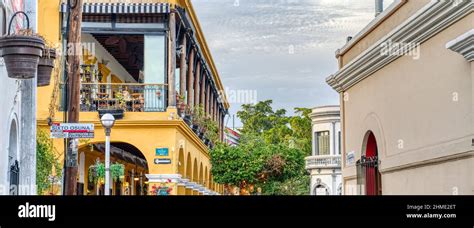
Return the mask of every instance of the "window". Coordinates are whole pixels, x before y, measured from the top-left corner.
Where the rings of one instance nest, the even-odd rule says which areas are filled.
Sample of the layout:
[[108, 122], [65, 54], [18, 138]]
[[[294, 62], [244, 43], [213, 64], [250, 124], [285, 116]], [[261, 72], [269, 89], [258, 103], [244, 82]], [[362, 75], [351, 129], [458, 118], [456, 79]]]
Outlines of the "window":
[[161, 111], [165, 109], [164, 88], [156, 85], [157, 84], [162, 84], [166, 83], [166, 77], [165, 56], [166, 52], [165, 43], [165, 36], [161, 35], [145, 35], [144, 59], [144, 82], [147, 84], [151, 84], [145, 87], [144, 100], [144, 110], [147, 112], [152, 112]]
[[315, 141], [316, 155], [329, 155], [330, 153], [330, 142], [329, 131], [323, 131], [321, 132], [316, 132], [315, 135]]

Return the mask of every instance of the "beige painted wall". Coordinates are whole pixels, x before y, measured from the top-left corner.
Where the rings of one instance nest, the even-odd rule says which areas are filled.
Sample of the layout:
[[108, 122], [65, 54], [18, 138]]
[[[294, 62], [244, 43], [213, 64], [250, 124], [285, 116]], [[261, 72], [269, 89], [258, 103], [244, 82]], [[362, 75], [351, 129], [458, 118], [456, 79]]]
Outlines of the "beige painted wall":
[[410, 16], [414, 14], [420, 9], [432, 0], [408, 0], [396, 11], [392, 15], [375, 27], [374, 27], [372, 31], [365, 36], [356, 43], [345, 53], [340, 53], [345, 55], [342, 56], [342, 65], [345, 65], [379, 40], [402, 23], [403, 21], [407, 20]]
[[[347, 91], [350, 99], [344, 102], [344, 121], [346, 145], [345, 152], [355, 151], [357, 160], [361, 155], [363, 137], [368, 130], [372, 130], [376, 137], [381, 159], [383, 194], [452, 194], [450, 186], [458, 185], [460, 194], [474, 194], [472, 158], [474, 151], [471, 141], [474, 137], [473, 84], [472, 65], [461, 55], [445, 48], [446, 43], [473, 28], [474, 14], [471, 14], [446, 29], [421, 45], [421, 59], [415, 60], [410, 56], [401, 57], [352, 87]], [[347, 179], [356, 175], [354, 166], [343, 169], [343, 176]], [[455, 162], [447, 162], [445, 157], [454, 156], [466, 156]], [[428, 162], [437, 162], [435, 165], [420, 166]], [[453, 93], [457, 93], [458, 101], [453, 101]], [[417, 169], [406, 169], [413, 165]], [[404, 187], [408, 184], [409, 188]]]

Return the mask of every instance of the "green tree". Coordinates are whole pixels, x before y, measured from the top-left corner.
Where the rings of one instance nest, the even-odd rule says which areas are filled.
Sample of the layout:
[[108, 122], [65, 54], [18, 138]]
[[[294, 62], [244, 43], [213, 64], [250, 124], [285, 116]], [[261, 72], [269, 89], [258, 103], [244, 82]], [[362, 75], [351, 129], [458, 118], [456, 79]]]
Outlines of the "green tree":
[[236, 147], [231, 147], [224, 145], [219, 145], [211, 151], [212, 173], [217, 183], [242, 187], [248, 184], [253, 184], [262, 188], [265, 194], [309, 194], [309, 184], [306, 180], [308, 176], [306, 172], [304, 158], [311, 152], [311, 120], [309, 116], [312, 110], [304, 108], [295, 108], [296, 116], [286, 117], [286, 110], [282, 109], [275, 111], [271, 108], [272, 100], [267, 100], [254, 104], [248, 104], [242, 105], [242, 110], [237, 113], [243, 124], [241, 132], [240, 144]]
[[48, 134], [41, 130], [37, 130], [37, 142], [36, 151], [37, 155], [36, 157], [37, 161], [36, 164], [37, 167], [36, 174], [37, 194], [42, 195], [51, 185], [51, 181], [48, 179], [53, 176], [53, 172], [56, 172], [56, 180], [60, 174], [61, 167], [57, 156], [55, 156], [54, 150], [53, 143]]

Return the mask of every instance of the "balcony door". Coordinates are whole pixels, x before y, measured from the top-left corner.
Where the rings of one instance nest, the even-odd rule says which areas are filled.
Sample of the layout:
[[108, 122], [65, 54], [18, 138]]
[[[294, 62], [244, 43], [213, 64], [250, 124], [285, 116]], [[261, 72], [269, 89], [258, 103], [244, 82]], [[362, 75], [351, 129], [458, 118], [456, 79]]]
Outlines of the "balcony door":
[[164, 35], [145, 35], [144, 62], [144, 83], [150, 85], [146, 85], [144, 89], [144, 108], [146, 112], [160, 111], [164, 110], [166, 106], [165, 101], [166, 100], [165, 87], [161, 86], [166, 83], [166, 65], [165, 67], [166, 59], [166, 50], [165, 45], [166, 43]]

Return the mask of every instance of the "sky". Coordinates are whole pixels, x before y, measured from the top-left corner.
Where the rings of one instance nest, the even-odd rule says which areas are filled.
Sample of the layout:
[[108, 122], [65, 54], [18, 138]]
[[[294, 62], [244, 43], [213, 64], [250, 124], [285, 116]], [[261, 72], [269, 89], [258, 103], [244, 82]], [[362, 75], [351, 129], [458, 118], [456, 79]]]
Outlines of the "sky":
[[[193, 4], [220, 76], [230, 101], [230, 115], [235, 114], [243, 103], [272, 99], [274, 109], [285, 108], [291, 116], [295, 107], [302, 107], [311, 108], [323, 105], [333, 105], [339, 103], [338, 94], [325, 82], [325, 78], [337, 71], [337, 62], [334, 52], [345, 44], [347, 36], [354, 36], [374, 18], [374, 0], [192, 0]], [[387, 7], [393, 0], [385, 0], [383, 5]], [[241, 126], [240, 122], [236, 120], [236, 127]], [[232, 127], [231, 120], [226, 125]]]

